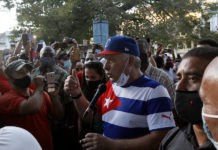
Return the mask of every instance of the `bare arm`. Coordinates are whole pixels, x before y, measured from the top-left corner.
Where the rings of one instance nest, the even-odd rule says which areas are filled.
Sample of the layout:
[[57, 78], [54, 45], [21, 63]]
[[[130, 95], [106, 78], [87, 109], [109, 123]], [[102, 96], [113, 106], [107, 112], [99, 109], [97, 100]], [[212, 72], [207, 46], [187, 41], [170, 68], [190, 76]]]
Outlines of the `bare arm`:
[[43, 79], [45, 78], [41, 76], [37, 76], [34, 80], [36, 84], [36, 88], [32, 96], [31, 95], [28, 99], [23, 101], [20, 105], [19, 110], [20, 114], [22, 114], [22, 115], [35, 113], [39, 111], [40, 111], [43, 101], [43, 88], [44, 84]]
[[14, 51], [14, 55], [16, 55], [20, 53], [21, 52], [22, 44], [21, 40], [19, 40], [17, 45]]
[[68, 54], [70, 57], [71, 64], [70, 73], [72, 73], [72, 70], [75, 69], [76, 65], [77, 62], [80, 61], [80, 54], [79, 49], [76, 45], [75, 47], [75, 44], [72, 46], [71, 47], [69, 50]]
[[[77, 97], [77, 98], [73, 98], [73, 101], [77, 111], [81, 119], [82, 117], [83, 119], [83, 115], [85, 111], [89, 104], [88, 100], [87, 100], [83, 94], [81, 89], [80, 86], [79, 81], [76, 75], [76, 73], [73, 69], [72, 74], [72, 75], [67, 77], [67, 79], [65, 81], [64, 88], [65, 92], [66, 92], [72, 96], [70, 97]], [[86, 116], [84, 121], [88, 122], [90, 121], [92, 116], [92, 112], [91, 112], [86, 115], [88, 116]], [[78, 97], [78, 95], [82, 95], [80, 96]]]
[[150, 60], [149, 60], [152, 65], [152, 66], [157, 67], [157, 64], [156, 63], [153, 55], [151, 55]]
[[175, 57], [174, 48], [171, 49], [172, 59], [174, 63], [175, 61]]
[[160, 55], [160, 53], [161, 55], [164, 50], [162, 46], [162, 44], [158, 44], [157, 50], [156, 53], [156, 57]]

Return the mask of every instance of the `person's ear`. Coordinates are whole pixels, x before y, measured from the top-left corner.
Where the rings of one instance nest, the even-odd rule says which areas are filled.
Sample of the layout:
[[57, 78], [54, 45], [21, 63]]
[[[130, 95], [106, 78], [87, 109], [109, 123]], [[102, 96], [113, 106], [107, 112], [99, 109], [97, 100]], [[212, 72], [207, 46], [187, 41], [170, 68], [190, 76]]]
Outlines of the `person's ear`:
[[128, 60], [129, 61], [128, 64], [129, 66], [133, 66], [135, 61], [135, 60], [134, 56], [131, 56], [131, 54]]

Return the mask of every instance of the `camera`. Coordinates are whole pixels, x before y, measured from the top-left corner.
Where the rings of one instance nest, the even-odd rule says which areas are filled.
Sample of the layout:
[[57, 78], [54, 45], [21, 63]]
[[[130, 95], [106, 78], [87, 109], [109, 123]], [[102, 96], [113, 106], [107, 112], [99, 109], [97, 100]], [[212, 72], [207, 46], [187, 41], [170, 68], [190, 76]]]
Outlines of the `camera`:
[[73, 38], [64, 37], [63, 42], [63, 43], [70, 44], [76, 44], [77, 43], [75, 39]]
[[171, 53], [173, 51], [170, 49], [164, 49], [164, 52], [167, 53]]
[[21, 52], [20, 54], [17, 54], [17, 58], [20, 59], [22, 59], [28, 61], [29, 59], [28, 53], [27, 55], [25, 52]]
[[56, 42], [53, 44], [53, 48], [56, 49], [60, 48], [63, 49], [67, 48], [68, 44], [67, 46], [67, 43], [61, 42]]
[[75, 43], [72, 38], [69, 38], [67, 42], [67, 44], [75, 44]]
[[93, 44], [93, 49], [100, 49], [101, 47], [101, 45], [99, 44]]
[[64, 49], [67, 48], [68, 44], [67, 46], [67, 43], [59, 42], [58, 44], [58, 48]]

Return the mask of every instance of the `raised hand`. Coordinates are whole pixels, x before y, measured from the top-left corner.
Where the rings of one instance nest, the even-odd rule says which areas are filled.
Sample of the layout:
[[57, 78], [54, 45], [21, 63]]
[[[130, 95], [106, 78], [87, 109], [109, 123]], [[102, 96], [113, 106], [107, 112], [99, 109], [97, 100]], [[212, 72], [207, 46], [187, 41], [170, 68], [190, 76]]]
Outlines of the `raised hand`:
[[72, 70], [72, 75], [68, 76], [66, 80], [65, 81], [64, 88], [65, 92], [66, 92], [72, 96], [73, 97], [79, 95], [81, 93], [81, 89], [79, 80], [76, 74], [76, 71], [74, 70]]

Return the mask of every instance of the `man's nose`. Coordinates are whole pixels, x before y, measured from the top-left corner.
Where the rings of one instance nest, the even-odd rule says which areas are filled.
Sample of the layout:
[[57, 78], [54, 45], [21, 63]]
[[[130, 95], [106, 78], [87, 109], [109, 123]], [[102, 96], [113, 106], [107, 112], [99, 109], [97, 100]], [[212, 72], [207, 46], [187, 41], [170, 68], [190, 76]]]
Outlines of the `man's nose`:
[[188, 91], [187, 85], [188, 87], [187, 82], [185, 79], [182, 79], [177, 82], [175, 87], [177, 88], [175, 88], [176, 90], [177, 91]]

